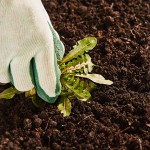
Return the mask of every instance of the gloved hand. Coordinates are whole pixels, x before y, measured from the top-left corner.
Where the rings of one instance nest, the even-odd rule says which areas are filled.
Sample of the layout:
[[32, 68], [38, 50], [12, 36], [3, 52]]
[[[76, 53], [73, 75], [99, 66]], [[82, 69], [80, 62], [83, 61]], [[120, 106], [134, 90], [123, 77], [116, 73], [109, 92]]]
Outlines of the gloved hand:
[[30, 90], [35, 86], [38, 94], [42, 99], [50, 103], [55, 102], [61, 91], [60, 76], [60, 71], [57, 64], [57, 59], [62, 59], [64, 52], [64, 47], [57, 33], [53, 28], [47, 13], [42, 4], [41, 0], [0, 0], [0, 83], [7, 83], [11, 82], [17, 90], [22, 91], [26, 91]]

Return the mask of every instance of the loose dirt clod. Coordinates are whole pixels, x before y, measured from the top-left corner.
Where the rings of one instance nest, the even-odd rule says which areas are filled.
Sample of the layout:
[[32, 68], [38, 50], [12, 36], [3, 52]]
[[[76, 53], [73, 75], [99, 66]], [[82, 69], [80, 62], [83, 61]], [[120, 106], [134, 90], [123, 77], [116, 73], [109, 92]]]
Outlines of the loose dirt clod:
[[43, 121], [39, 118], [36, 118], [34, 121], [34, 125], [37, 129], [38, 128], [41, 126], [42, 122]]

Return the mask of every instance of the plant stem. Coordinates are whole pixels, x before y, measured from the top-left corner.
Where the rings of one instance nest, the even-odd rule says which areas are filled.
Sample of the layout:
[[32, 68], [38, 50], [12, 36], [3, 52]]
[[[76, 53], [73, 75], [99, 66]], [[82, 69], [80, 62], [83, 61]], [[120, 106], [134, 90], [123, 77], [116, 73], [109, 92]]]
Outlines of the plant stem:
[[71, 71], [76, 70], [82, 68], [87, 65], [87, 63], [83, 63], [81, 64], [77, 64], [79, 65], [69, 67], [62, 70], [61, 72], [62, 74], [67, 71]]

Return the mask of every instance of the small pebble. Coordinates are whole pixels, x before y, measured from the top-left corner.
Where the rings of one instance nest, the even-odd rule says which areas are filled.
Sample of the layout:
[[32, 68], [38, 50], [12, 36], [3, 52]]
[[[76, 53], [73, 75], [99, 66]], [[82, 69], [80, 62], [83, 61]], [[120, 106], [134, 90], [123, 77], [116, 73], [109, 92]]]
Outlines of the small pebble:
[[130, 138], [127, 143], [126, 146], [127, 144], [127, 150], [141, 150], [142, 145], [141, 144], [141, 139], [135, 138]]
[[48, 119], [48, 116], [46, 112], [44, 111], [43, 110], [39, 116], [41, 119], [46, 119], [44, 120]]
[[94, 146], [91, 144], [87, 144], [86, 147], [88, 150], [94, 150]]
[[23, 137], [18, 138], [21, 140], [19, 141], [23, 141], [24, 140]]
[[110, 16], [108, 16], [104, 19], [104, 23], [108, 26], [112, 25], [114, 22], [114, 18]]
[[6, 130], [5, 135], [6, 137], [10, 137], [10, 133], [7, 131]]
[[57, 126], [57, 122], [52, 120], [52, 119], [49, 120], [49, 124], [52, 128], [53, 127]]
[[52, 149], [55, 150], [61, 150], [61, 146], [59, 144], [55, 143], [52, 144]]
[[25, 133], [26, 135], [30, 135], [31, 132], [27, 130], [26, 132], [25, 130]]
[[33, 115], [33, 119], [37, 119], [38, 117], [38, 115]]
[[42, 122], [43, 121], [39, 118], [36, 118], [34, 121], [34, 125], [37, 129], [38, 128], [41, 126]]
[[83, 15], [87, 13], [88, 8], [85, 6], [79, 6], [78, 11], [79, 14], [83, 14]]
[[52, 9], [56, 9], [57, 8], [57, 4], [54, 2], [52, 1], [48, 4], [50, 4], [50, 8]]
[[9, 141], [9, 139], [7, 137], [3, 142], [3, 144], [7, 144]]
[[26, 129], [30, 129], [32, 127], [32, 123], [31, 119], [27, 119], [29, 118], [25, 119], [24, 120], [24, 128]]
[[14, 147], [14, 146], [13, 142], [9, 142], [9, 144], [8, 144], [10, 149], [13, 149]]
[[40, 138], [40, 133], [39, 132], [33, 131], [32, 134], [35, 138]]
[[133, 113], [134, 112], [134, 108], [131, 104], [127, 104], [126, 107], [125, 107], [127, 112]]
[[150, 81], [150, 69], [147, 73], [146, 78], [147, 81]]
[[94, 130], [93, 132], [92, 130], [88, 135], [89, 138], [92, 139], [94, 138], [95, 134]]

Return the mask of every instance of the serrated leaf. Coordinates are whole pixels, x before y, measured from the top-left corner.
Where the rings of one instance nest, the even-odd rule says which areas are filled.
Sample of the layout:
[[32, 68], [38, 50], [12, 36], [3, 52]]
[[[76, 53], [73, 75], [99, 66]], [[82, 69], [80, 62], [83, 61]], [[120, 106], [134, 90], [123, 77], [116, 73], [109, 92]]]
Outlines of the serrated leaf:
[[105, 80], [105, 79], [102, 75], [96, 74], [77, 74], [74, 76], [76, 76], [89, 79], [94, 82], [100, 84], [110, 85], [114, 83], [113, 82], [109, 80]]
[[86, 74], [92, 71], [94, 66], [96, 66], [96, 65], [92, 63], [91, 58], [88, 54], [84, 54], [86, 55], [82, 55], [82, 57], [77, 57], [77, 59], [73, 59], [71, 64], [71, 62], [69, 62], [66, 64], [66, 68], [63, 68], [62, 70], [62, 74], [71, 73], [84, 73]]
[[11, 99], [16, 95], [14, 94], [18, 94], [22, 93], [20, 92], [14, 88], [12, 87], [9, 88], [5, 90], [1, 93], [0, 94], [0, 99]]
[[85, 38], [77, 42], [77, 46], [76, 44], [73, 48], [73, 50], [72, 50], [60, 61], [61, 63], [62, 64], [67, 62], [73, 59], [78, 57], [79, 56], [83, 55], [84, 53], [89, 51], [90, 50], [91, 50], [95, 47], [97, 43], [97, 39], [94, 37], [89, 37]]
[[64, 117], [69, 116], [71, 113], [71, 108], [72, 108], [70, 100], [66, 97], [61, 97], [60, 101], [57, 107], [58, 107], [58, 110], [60, 110]]
[[46, 102], [39, 98], [35, 95], [31, 97], [30, 97], [32, 101], [32, 103], [33, 103], [35, 107], [39, 108], [43, 108], [46, 104]]

